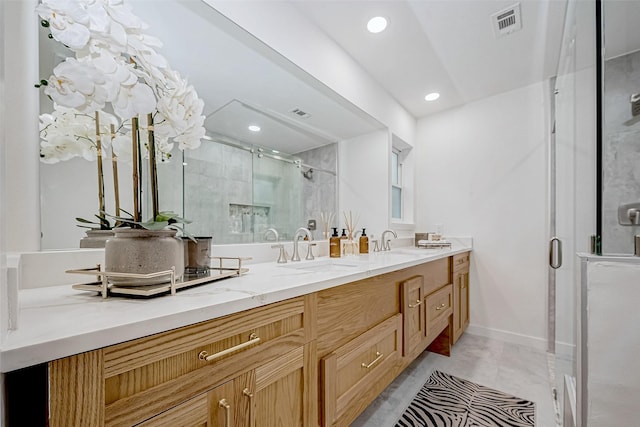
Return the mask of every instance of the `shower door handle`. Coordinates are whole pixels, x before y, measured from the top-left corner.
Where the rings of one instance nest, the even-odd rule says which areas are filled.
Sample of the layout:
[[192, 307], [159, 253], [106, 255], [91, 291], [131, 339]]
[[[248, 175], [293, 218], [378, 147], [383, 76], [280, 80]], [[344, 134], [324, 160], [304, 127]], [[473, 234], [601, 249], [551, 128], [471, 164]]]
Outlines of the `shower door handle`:
[[556, 269], [560, 268], [562, 265], [562, 244], [561, 240], [555, 237], [550, 240], [549, 247], [549, 264], [551, 268]]

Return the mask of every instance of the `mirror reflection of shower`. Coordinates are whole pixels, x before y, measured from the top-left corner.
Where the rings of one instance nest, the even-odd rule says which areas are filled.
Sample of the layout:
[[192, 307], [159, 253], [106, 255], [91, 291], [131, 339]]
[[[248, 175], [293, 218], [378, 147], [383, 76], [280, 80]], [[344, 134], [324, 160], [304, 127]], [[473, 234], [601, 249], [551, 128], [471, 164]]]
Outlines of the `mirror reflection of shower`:
[[[316, 219], [321, 210], [335, 210], [337, 178], [337, 143], [329, 144], [292, 155], [272, 148], [251, 144], [233, 137], [208, 131], [198, 152], [188, 153], [182, 164], [183, 168], [184, 184], [180, 192], [183, 196], [184, 216], [193, 222], [186, 229], [194, 235], [213, 235], [215, 244], [229, 244], [262, 242], [264, 232], [270, 228], [278, 229], [280, 240], [291, 240], [296, 229], [306, 224], [309, 219]], [[172, 181], [183, 182], [176, 177]]]
[[312, 180], [313, 176], [313, 168], [310, 167], [305, 171], [303, 168], [302, 173], [303, 177], [309, 180]]

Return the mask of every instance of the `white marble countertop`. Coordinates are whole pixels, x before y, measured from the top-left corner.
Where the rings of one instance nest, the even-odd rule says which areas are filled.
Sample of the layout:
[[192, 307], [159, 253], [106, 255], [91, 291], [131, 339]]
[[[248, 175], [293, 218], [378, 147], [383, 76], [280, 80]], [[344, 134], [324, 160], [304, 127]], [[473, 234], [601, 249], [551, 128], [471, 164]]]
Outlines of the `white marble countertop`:
[[247, 273], [241, 276], [207, 284], [180, 291], [174, 296], [168, 295], [150, 299], [132, 299], [117, 297], [101, 298], [94, 292], [84, 292], [72, 289], [69, 285], [20, 290], [19, 295], [18, 329], [8, 331], [0, 351], [0, 372], [6, 372], [192, 324], [314, 292], [373, 276], [405, 268], [471, 250], [470, 240], [453, 241], [452, 249], [432, 249], [398, 248], [391, 251], [333, 259], [325, 257], [310, 261], [282, 264], [271, 262], [250, 265]]

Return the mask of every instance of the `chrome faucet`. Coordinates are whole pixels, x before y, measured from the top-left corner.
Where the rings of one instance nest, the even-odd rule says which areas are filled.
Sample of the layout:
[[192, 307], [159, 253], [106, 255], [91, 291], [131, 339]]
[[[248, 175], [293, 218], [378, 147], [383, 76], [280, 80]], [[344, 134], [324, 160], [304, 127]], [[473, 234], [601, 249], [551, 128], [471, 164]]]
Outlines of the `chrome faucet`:
[[276, 242], [279, 241], [279, 235], [276, 229], [274, 228], [268, 228], [264, 233], [263, 237], [265, 241], [267, 241], [269, 236], [269, 235], [273, 235]]
[[391, 233], [395, 239], [396, 237], [397, 239], [397, 235], [395, 231], [389, 229], [382, 232], [381, 241], [382, 251], [389, 251], [391, 250], [390, 243], [390, 239], [385, 239], [385, 237], [387, 233]]
[[[300, 261], [299, 253], [298, 248], [298, 241], [304, 234], [310, 242], [312, 239], [311, 231], [306, 228], [302, 227], [297, 229], [294, 235], [293, 242], [293, 253], [291, 261]], [[311, 252], [311, 245], [309, 245], [308, 251]], [[307, 255], [307, 259], [309, 259], [309, 252]], [[311, 260], [313, 257], [311, 254]]]
[[[287, 263], [287, 255], [283, 243], [278, 243], [271, 246], [271, 248], [279, 249], [279, 256], [277, 262], [280, 263]], [[270, 235], [273, 235], [276, 242], [280, 241], [279, 240], [279, 234], [275, 228], [270, 228], [265, 231], [263, 237], [266, 241]]]

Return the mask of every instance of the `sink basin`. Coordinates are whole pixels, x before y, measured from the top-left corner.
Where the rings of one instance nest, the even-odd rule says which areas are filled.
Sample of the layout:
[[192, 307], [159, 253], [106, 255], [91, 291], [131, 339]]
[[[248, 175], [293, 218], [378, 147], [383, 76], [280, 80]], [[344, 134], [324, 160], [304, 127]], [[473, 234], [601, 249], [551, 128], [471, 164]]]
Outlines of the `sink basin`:
[[323, 260], [305, 261], [297, 262], [281, 266], [281, 268], [309, 272], [328, 272], [337, 271], [335, 272], [353, 271], [358, 268], [365, 266], [362, 262], [352, 261], [345, 259], [321, 259]]

